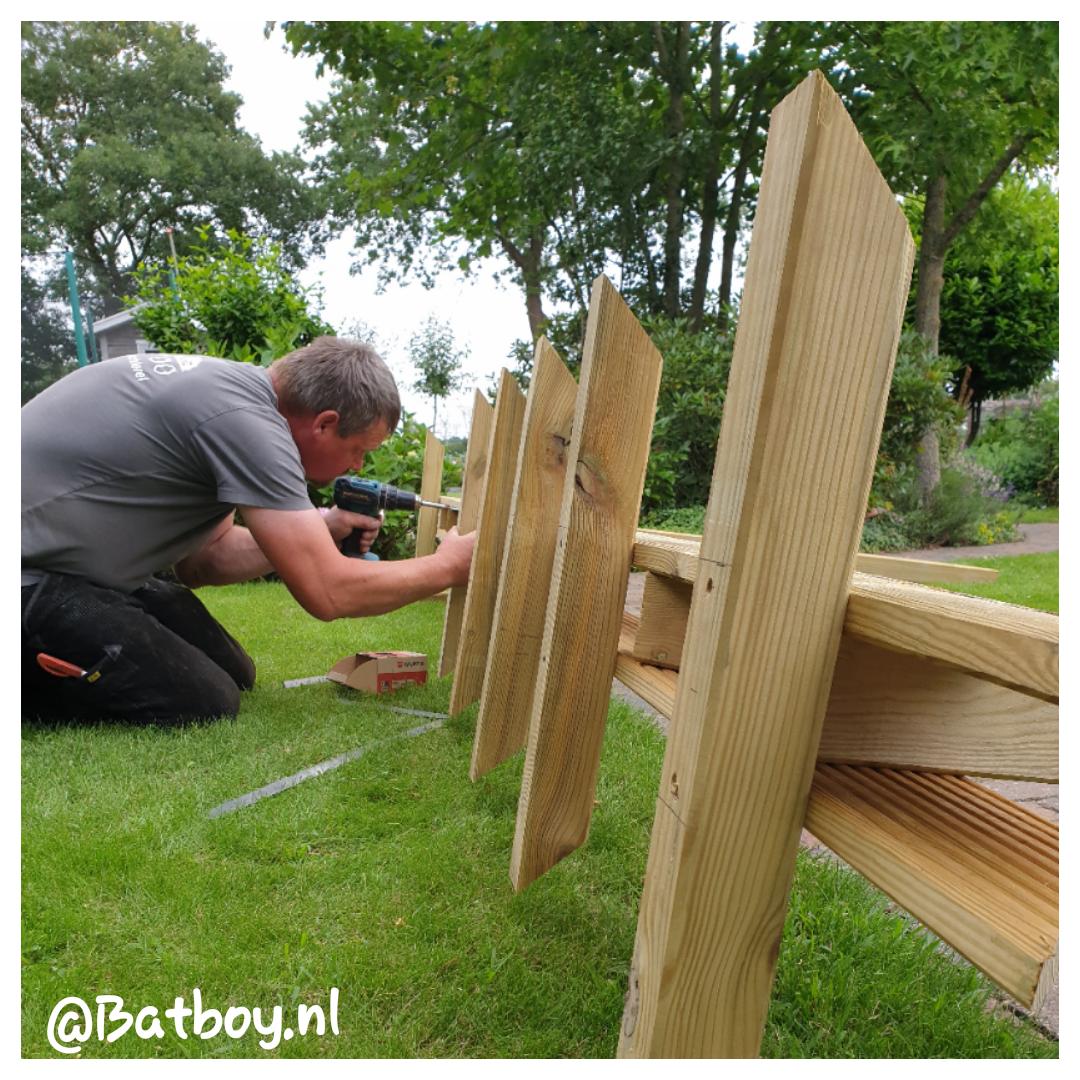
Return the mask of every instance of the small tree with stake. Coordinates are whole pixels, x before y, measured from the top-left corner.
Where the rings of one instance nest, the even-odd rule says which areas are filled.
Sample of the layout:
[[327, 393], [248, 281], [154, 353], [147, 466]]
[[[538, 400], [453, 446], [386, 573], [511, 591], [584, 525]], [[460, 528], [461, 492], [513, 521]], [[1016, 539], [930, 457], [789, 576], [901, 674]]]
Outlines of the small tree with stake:
[[452, 329], [449, 324], [432, 317], [410, 338], [409, 347], [410, 358], [419, 375], [413, 385], [414, 389], [433, 398], [432, 432], [435, 432], [439, 399], [447, 396], [462, 386], [463, 379], [460, 373], [462, 360], [469, 355], [467, 348], [456, 348]]

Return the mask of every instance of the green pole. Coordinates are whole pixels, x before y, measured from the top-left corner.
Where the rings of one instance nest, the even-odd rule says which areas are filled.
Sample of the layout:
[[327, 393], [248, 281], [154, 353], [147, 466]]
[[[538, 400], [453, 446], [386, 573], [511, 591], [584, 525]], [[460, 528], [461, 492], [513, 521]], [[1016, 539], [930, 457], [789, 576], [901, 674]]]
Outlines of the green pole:
[[69, 288], [69, 296], [74, 326], [75, 342], [79, 366], [85, 366], [88, 362], [85, 339], [83, 333], [82, 322], [79, 305], [79, 295], [77, 286], [72, 252], [69, 248], [65, 253], [65, 263]]

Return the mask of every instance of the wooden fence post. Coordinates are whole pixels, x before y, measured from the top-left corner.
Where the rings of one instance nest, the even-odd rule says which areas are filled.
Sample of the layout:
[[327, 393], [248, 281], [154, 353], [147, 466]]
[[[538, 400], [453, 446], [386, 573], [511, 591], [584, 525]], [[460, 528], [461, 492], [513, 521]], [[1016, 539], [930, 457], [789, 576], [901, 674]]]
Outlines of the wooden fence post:
[[582, 368], [562, 496], [556, 548], [511, 863], [511, 880], [519, 891], [586, 840], [593, 802], [598, 766], [658, 392], [662, 358], [608, 280], [602, 276], [593, 284]]
[[506, 528], [525, 406], [525, 398], [509, 371], [502, 369], [487, 453], [487, 472], [476, 525], [477, 534], [454, 669], [454, 680], [448, 712], [454, 715], [479, 698], [486, 661]]
[[[438, 502], [442, 493], [442, 475], [444, 456], [444, 446], [433, 434], [430, 430], [425, 429], [425, 449], [421, 485], [419, 495], [426, 501]], [[434, 554], [437, 527], [440, 511], [429, 507], [422, 507], [418, 514], [416, 548], [415, 553], [417, 557]]]
[[723, 421], [653, 830], [619, 1050], [621, 1056], [740, 1057], [759, 1053], [803, 816], [806, 808], [910, 277], [914, 249], [904, 216], [841, 104], [820, 73], [813, 73], [773, 111]]
[[469, 773], [473, 781], [525, 746], [544, 629], [544, 618], [551, 581], [565, 471], [578, 385], [553, 347], [542, 337], [536, 346], [504, 552]]
[[[458, 532], [465, 533], [475, 530], [486, 477], [488, 446], [495, 411], [478, 389], [474, 393], [474, 406], [466, 452], [461, 501], [458, 518]], [[466, 587], [451, 588], [446, 607], [438, 674], [443, 677], [453, 672], [458, 646], [467, 591]]]

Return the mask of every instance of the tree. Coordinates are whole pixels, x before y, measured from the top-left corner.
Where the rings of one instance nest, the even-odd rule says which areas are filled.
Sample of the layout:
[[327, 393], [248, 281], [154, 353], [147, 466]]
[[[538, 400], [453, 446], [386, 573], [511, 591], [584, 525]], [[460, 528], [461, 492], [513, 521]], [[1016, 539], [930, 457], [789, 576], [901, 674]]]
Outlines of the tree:
[[[834, 78], [850, 100], [855, 118], [885, 176], [898, 193], [919, 198], [923, 207], [915, 283], [914, 326], [936, 353], [940, 343], [942, 294], [947, 253], [977, 214], [996, 185], [1010, 169], [1034, 169], [1056, 165], [1058, 150], [1058, 34], [1057, 23], [1006, 22], [870, 22], [831, 24], [835, 53]], [[924, 503], [937, 485], [940, 469], [936, 431], [926, 432], [920, 457], [921, 487]]]
[[[306, 140], [319, 153], [317, 169], [340, 221], [357, 225], [358, 243], [373, 261], [393, 254], [397, 266], [382, 265], [384, 274], [416, 274], [429, 283], [436, 268], [456, 265], [467, 272], [479, 258], [501, 253], [523, 291], [532, 341], [548, 328], [556, 303], [584, 312], [592, 279], [612, 265], [623, 291], [641, 311], [689, 316], [698, 328], [704, 315], [715, 230], [724, 223], [722, 304], [730, 301], [735, 240], [752, 200], [761, 158], [765, 109], [803, 76], [815, 45], [801, 23], [764, 29], [760, 47], [744, 58], [728, 37], [727, 23], [286, 23], [286, 38], [295, 52], [313, 55], [339, 75], [329, 102], [310, 111]], [[696, 246], [692, 286], [687, 288], [682, 266]]]
[[70, 330], [65, 322], [61, 305], [51, 298], [47, 285], [40, 283], [24, 264], [21, 271], [21, 338], [22, 404], [74, 368], [74, 344]]
[[302, 182], [303, 162], [297, 154], [265, 156], [257, 140], [236, 126], [240, 97], [222, 89], [229, 70], [221, 55], [196, 39], [194, 27], [179, 24], [138, 22], [29, 23], [22, 27], [22, 194], [23, 250], [33, 254], [70, 246], [80, 267], [88, 267], [100, 296], [113, 301], [129, 289], [132, 268], [151, 257], [166, 255], [165, 225], [174, 227], [182, 251], [200, 224], [212, 224], [278, 240], [291, 266], [301, 260], [303, 236], [319, 210]]
[[431, 430], [435, 435], [438, 401], [461, 387], [463, 381], [460, 374], [461, 362], [468, 354], [468, 349], [455, 349], [453, 330], [449, 324], [430, 316], [420, 329], [409, 339], [409, 357], [420, 375], [413, 385], [414, 389], [431, 397], [433, 402], [433, 416]]
[[[319, 293], [299, 285], [283, 263], [279, 247], [272, 242], [256, 241], [231, 231], [222, 243], [211, 245], [209, 230], [204, 226], [197, 231], [201, 242], [189, 254], [179, 257], [174, 267], [161, 263], [139, 265], [135, 273], [136, 293], [125, 299], [141, 332], [162, 351], [205, 354], [266, 364], [322, 334], [334, 333], [318, 314]], [[174, 271], [175, 287], [168, 270]]]
[[940, 346], [958, 362], [952, 377], [957, 399], [969, 409], [968, 445], [978, 436], [982, 401], [1025, 391], [1050, 375], [1058, 353], [1058, 197], [1046, 184], [1030, 185], [1018, 176], [1008, 176], [990, 196], [973, 225], [954, 245], [943, 277]]

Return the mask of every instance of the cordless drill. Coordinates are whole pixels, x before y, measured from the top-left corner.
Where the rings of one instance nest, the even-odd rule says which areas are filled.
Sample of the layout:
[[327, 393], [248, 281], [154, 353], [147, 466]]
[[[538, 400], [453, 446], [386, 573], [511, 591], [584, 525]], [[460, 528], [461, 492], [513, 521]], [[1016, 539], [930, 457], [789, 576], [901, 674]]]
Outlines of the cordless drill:
[[[415, 512], [424, 506], [437, 509], [450, 508], [445, 504], [423, 500], [415, 493], [373, 480], [350, 476], [340, 476], [335, 479], [333, 487], [333, 501], [335, 506], [346, 511], [362, 514], [373, 518], [381, 516], [385, 510], [404, 510]], [[360, 530], [356, 529], [344, 540], [341, 547], [342, 552], [351, 557], [361, 557], [360, 546]]]

